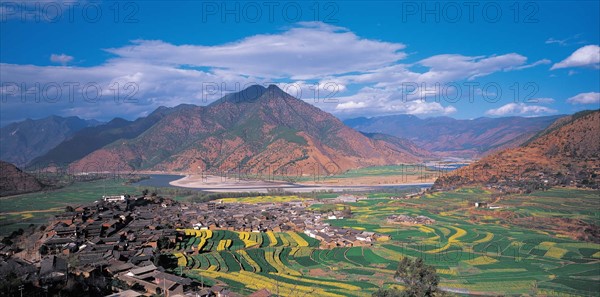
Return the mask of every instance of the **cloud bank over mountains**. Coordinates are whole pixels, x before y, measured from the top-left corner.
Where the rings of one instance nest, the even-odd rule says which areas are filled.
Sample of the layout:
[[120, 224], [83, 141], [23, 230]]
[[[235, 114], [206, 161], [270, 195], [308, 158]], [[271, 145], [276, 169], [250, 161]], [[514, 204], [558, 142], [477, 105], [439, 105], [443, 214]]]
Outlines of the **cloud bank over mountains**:
[[[421, 115], [446, 115], [458, 111], [451, 101], [428, 100], [437, 96], [459, 96], [454, 88], [435, 88], [436, 84], [467, 82], [495, 74], [543, 66], [552, 63], [547, 59], [529, 61], [526, 56], [513, 52], [473, 56], [457, 54], [438, 54], [408, 63], [410, 52], [405, 44], [360, 37], [347, 28], [316, 22], [301, 22], [276, 34], [260, 34], [247, 37], [233, 42], [215, 45], [175, 44], [160, 40], [134, 40], [121, 47], [103, 49], [113, 56], [97, 66], [83, 66], [69, 65], [78, 58], [65, 53], [50, 55], [50, 61], [61, 66], [2, 63], [0, 69], [2, 79], [3, 115], [17, 113], [30, 102], [44, 107], [31, 112], [31, 116], [49, 111], [66, 116], [76, 115], [86, 118], [99, 118], [107, 114], [125, 117], [140, 117], [160, 105], [171, 106], [183, 103], [205, 105], [229, 92], [241, 90], [250, 85], [276, 83], [290, 93], [326, 111], [342, 116], [403, 113]], [[598, 67], [598, 46], [586, 46], [579, 49], [566, 59], [553, 65], [552, 69], [586, 66]], [[538, 114], [555, 112], [552, 108], [529, 106], [514, 103], [489, 111], [487, 115], [501, 115], [508, 111], [518, 114]], [[574, 98], [572, 102], [591, 102]], [[482, 93], [477, 87], [473, 90]]]

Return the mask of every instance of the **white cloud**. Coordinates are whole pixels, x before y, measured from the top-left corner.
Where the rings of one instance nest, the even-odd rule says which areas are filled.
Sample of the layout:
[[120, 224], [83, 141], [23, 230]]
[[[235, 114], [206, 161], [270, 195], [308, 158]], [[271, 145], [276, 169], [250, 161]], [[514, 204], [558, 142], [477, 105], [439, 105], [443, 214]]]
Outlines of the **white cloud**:
[[485, 112], [488, 115], [496, 116], [519, 115], [535, 115], [547, 113], [555, 113], [556, 110], [547, 107], [535, 105], [530, 105], [523, 103], [509, 103], [496, 109], [491, 109]]
[[515, 67], [514, 69], [518, 70], [530, 68], [540, 65], [550, 64], [551, 62], [550, 60], [546, 59], [542, 59], [530, 64], [529, 64], [521, 66]]
[[73, 56], [70, 56], [63, 53], [64, 54], [51, 54], [50, 59], [51, 61], [55, 63], [59, 63], [63, 65], [65, 65], [71, 62], [74, 58]]
[[[355, 84], [369, 84], [373, 87], [398, 92], [406, 92], [406, 87], [417, 88], [409, 90], [409, 99], [419, 99], [438, 96], [442, 93], [446, 94], [448, 83], [458, 84], [464, 94], [469, 88], [461, 83], [465, 80], [471, 80], [498, 72], [522, 69], [550, 63], [546, 60], [541, 60], [529, 65], [525, 64], [527, 58], [514, 53], [502, 55], [469, 57], [455, 54], [451, 55], [438, 55], [419, 61], [413, 65], [406, 64], [397, 64], [354, 74], [337, 76], [336, 80], [346, 85]], [[415, 65], [427, 68], [425, 72], [417, 72], [409, 69]], [[455, 88], [449, 87], [451, 93]]]
[[596, 69], [600, 68], [600, 47], [597, 45], [588, 45], [578, 49], [574, 52], [568, 57], [562, 61], [553, 65], [550, 70], [565, 68], [576, 67], [591, 67]]
[[[262, 80], [239, 76], [224, 77], [201, 71], [179, 69], [162, 65], [156, 65], [124, 60], [118, 60], [102, 65], [90, 67], [47, 66], [0, 64], [0, 75], [4, 89], [2, 111], [3, 120], [22, 113], [32, 118], [42, 117], [51, 114], [82, 114], [85, 109], [96, 112], [101, 116], [96, 119], [110, 119], [114, 117], [132, 118], [141, 116], [146, 112], [160, 106], [173, 106], [183, 103], [205, 105], [231, 91], [236, 91], [236, 87], [241, 88], [249, 84], [257, 83], [262, 84]], [[219, 88], [224, 87], [227, 91], [208, 92], [203, 83], [216, 82]], [[23, 95], [20, 89], [21, 84], [26, 90], [37, 87], [48, 91], [31, 92]], [[54, 100], [56, 85], [61, 91], [61, 95]], [[96, 95], [96, 87], [102, 92], [95, 101]], [[88, 85], [88, 96], [85, 97], [83, 90]], [[14, 88], [15, 84], [20, 88]], [[21, 101], [24, 96], [25, 102]]]
[[452, 106], [443, 107], [440, 103], [436, 102], [427, 102], [418, 100], [416, 101], [411, 101], [406, 104], [392, 104], [389, 108], [389, 113], [402, 113], [416, 115], [438, 114], [442, 114], [446, 115], [454, 113], [458, 110]]
[[341, 103], [337, 105], [335, 109], [338, 110], [355, 109], [359, 108], [363, 108], [367, 106], [368, 105], [364, 102], [360, 102], [348, 101], [350, 102]]
[[[182, 103], [204, 105], [230, 92], [240, 90], [252, 84], [268, 84], [274, 81], [295, 83], [300, 86], [302, 99], [327, 111], [335, 113], [358, 113], [362, 115], [382, 113], [445, 114], [456, 112], [451, 101], [433, 102], [430, 97], [440, 94], [440, 90], [431, 89], [437, 83], [460, 82], [504, 71], [512, 71], [546, 63], [544, 59], [528, 65], [526, 57], [516, 53], [495, 55], [467, 56], [456, 54], [436, 55], [410, 64], [401, 62], [406, 56], [404, 44], [362, 38], [347, 29], [317, 22], [304, 22], [276, 34], [264, 34], [248, 37], [231, 43], [208, 46], [202, 45], [175, 45], [164, 41], [138, 40], [122, 47], [106, 50], [116, 56], [99, 65], [84, 67], [77, 66], [65, 67], [75, 59], [65, 54], [53, 54], [51, 60], [63, 66], [47, 66], [0, 64], [1, 83], [11, 82], [24, 83], [29, 87], [39, 84], [43, 86], [57, 82], [64, 88], [60, 102], [44, 102], [44, 98], [31, 109], [33, 98], [21, 103], [19, 94], [12, 95], [2, 109], [3, 121], [14, 112], [19, 113], [83, 113], [85, 108], [93, 109], [106, 119], [118, 116], [130, 118], [139, 116], [161, 105], [172, 106]], [[102, 87], [102, 100], [96, 103], [88, 103], [82, 95], [81, 88], [89, 82]], [[65, 81], [80, 84], [72, 96], [66, 92]], [[127, 105], [121, 101], [133, 92], [137, 103]], [[406, 83], [415, 83], [419, 86], [407, 95]], [[206, 83], [218, 86], [217, 92], [209, 92], [205, 87]], [[114, 100], [117, 82], [119, 87], [118, 103]], [[134, 84], [135, 88], [125, 89], [128, 83]], [[426, 97], [428, 102], [414, 99]], [[331, 88], [333, 82], [338, 89]], [[335, 99], [324, 102], [324, 98]]]
[[527, 100], [527, 103], [533, 103], [546, 104], [550, 104], [555, 102], [556, 101], [552, 98], [532, 98]]
[[519, 66], [521, 66], [526, 62], [527, 58], [521, 55], [515, 53], [505, 54], [505, 55], [485, 57], [481, 56], [472, 57], [453, 54], [437, 55], [420, 61], [419, 64], [431, 68], [428, 72], [421, 75], [422, 79], [430, 81], [445, 82], [454, 80], [459, 77], [471, 80], [480, 77], [488, 75], [495, 72], [502, 71], [512, 70]]
[[390, 65], [405, 57], [406, 53], [400, 52], [406, 45], [361, 38], [344, 28], [313, 22], [304, 22], [280, 34], [265, 34], [248, 37], [236, 42], [213, 46], [189, 45], [175, 45], [157, 40], [135, 40], [132, 45], [107, 50], [123, 59], [143, 61], [149, 63], [177, 66], [184, 65], [190, 66], [217, 67], [225, 71], [258, 77], [281, 78], [288, 77], [296, 80], [311, 79], [318, 79], [325, 76], [372, 69]]
[[548, 38], [545, 42], [547, 44], [557, 44], [561, 46], [565, 46], [573, 44], [580, 44], [585, 42], [580, 40], [581, 34], [577, 34], [570, 37], [563, 39], [557, 39], [552, 37]]
[[438, 102], [427, 101], [423, 100], [410, 100], [399, 92], [388, 89], [366, 87], [362, 89], [357, 93], [349, 96], [339, 98], [341, 103], [335, 105], [331, 104], [327, 105], [325, 104], [318, 106], [324, 109], [346, 116], [369, 115], [400, 114], [427, 115], [436, 114], [451, 114], [457, 111], [455, 107], [451, 106], [444, 106]]
[[562, 46], [566, 45], [567, 39], [563, 39], [563, 40], [556, 39], [552, 37], [551, 37], [544, 42], [547, 44], [554, 44], [554, 43], [558, 44]]
[[567, 99], [567, 102], [571, 104], [600, 104], [600, 93], [594, 92], [590, 92], [586, 93], [581, 93]]

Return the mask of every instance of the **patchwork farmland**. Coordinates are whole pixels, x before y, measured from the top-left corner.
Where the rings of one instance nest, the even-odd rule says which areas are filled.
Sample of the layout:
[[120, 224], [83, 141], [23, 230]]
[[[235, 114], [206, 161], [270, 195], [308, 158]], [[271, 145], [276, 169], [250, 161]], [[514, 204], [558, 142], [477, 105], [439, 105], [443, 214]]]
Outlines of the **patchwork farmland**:
[[[511, 195], [498, 200], [489, 192], [479, 189], [463, 189], [452, 192], [429, 194], [417, 199], [397, 201], [378, 195], [353, 203], [337, 204], [352, 208], [353, 218], [329, 220], [329, 225], [368, 231], [384, 235], [367, 247], [348, 246], [323, 249], [317, 240], [302, 233], [292, 232], [237, 232], [225, 230], [206, 230], [180, 229], [183, 240], [178, 241], [173, 251], [179, 266], [175, 271], [211, 284], [225, 283], [236, 291], [246, 294], [262, 288], [266, 288], [283, 296], [368, 296], [380, 287], [399, 287], [393, 275], [401, 257], [422, 257], [427, 264], [434, 265], [441, 278], [441, 287], [447, 292], [491, 295], [498, 294], [521, 295], [596, 295], [600, 288], [598, 283], [600, 272], [600, 244], [578, 240], [551, 228], [529, 228], [507, 225], [516, 218], [527, 218], [533, 216], [540, 218], [552, 217], [557, 212], [589, 222], [597, 220], [599, 205], [597, 192], [569, 189], [558, 189], [526, 195]], [[390, 224], [385, 218], [393, 214], [422, 215], [435, 219], [436, 223], [429, 225]], [[475, 201], [492, 201], [503, 208], [480, 210], [472, 206]], [[314, 204], [312, 208], [316, 210], [331, 204]], [[534, 204], [530, 196], [537, 196]], [[588, 207], [580, 207], [585, 202]]]

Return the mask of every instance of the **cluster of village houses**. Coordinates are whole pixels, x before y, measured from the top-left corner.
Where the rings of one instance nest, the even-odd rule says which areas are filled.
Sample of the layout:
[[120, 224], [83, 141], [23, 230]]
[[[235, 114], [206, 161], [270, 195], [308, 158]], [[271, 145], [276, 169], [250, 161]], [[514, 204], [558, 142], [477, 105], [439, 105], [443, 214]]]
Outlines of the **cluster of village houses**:
[[[383, 235], [352, 229], [331, 226], [327, 221], [346, 217], [351, 214], [346, 210], [317, 211], [307, 208], [313, 204], [325, 201], [307, 200], [290, 202], [245, 204], [239, 203], [224, 203], [218, 200], [206, 203], [180, 203], [169, 199], [145, 196], [132, 197], [123, 196], [106, 196], [92, 205], [75, 207], [55, 216], [43, 231], [34, 233], [38, 238], [34, 246], [20, 253], [31, 253], [21, 259], [39, 259], [31, 263], [40, 267], [37, 277], [41, 284], [49, 284], [66, 280], [68, 274], [89, 277], [99, 273], [125, 285], [123, 289], [134, 288], [120, 292], [113, 296], [131, 296], [161, 294], [172, 296], [239, 296], [222, 286], [206, 287], [194, 280], [165, 272], [162, 267], [157, 267], [156, 258], [160, 253], [161, 241], [174, 244], [185, 236], [181, 230], [186, 228], [256, 232], [273, 231], [291, 231], [302, 232], [320, 241], [322, 248], [345, 246], [369, 245]], [[342, 195], [336, 199], [326, 199], [328, 203], [356, 202], [367, 198], [350, 195]], [[13, 257], [9, 265], [27, 267], [19, 257]], [[260, 294], [268, 294], [263, 290]]]
[[[322, 248], [330, 248], [338, 246], [357, 246], [368, 245], [380, 235], [370, 232], [332, 226], [326, 220], [344, 219], [349, 213], [342, 210], [334, 210], [324, 213], [308, 209], [308, 207], [317, 201], [313, 200], [292, 202], [274, 203], [269, 202], [252, 204], [211, 202], [203, 204], [194, 204], [181, 207], [181, 211], [178, 218], [196, 229], [224, 230], [254, 232], [264, 232], [269, 231], [278, 232], [291, 231], [302, 232], [311, 237], [320, 240]], [[334, 198], [327, 203], [339, 203]]]
[[435, 220], [423, 215], [413, 216], [401, 214], [402, 215], [392, 215], [387, 217], [387, 222], [390, 223], [411, 224], [427, 225], [434, 224]]

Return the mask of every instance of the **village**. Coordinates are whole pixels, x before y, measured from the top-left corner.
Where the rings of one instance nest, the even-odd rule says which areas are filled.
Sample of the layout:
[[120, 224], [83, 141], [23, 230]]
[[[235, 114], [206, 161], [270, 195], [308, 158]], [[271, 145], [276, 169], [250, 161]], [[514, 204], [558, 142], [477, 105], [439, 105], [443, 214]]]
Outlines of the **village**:
[[135, 196], [126, 195], [106, 196], [91, 205], [68, 207], [65, 212], [55, 215], [49, 222], [15, 245], [0, 244], [0, 254], [3, 258], [0, 270], [10, 270], [25, 274], [25, 278], [46, 291], [63, 290], [73, 282], [111, 289], [115, 294], [103, 294], [110, 296], [136, 296], [166, 293], [170, 296], [239, 296], [222, 286], [206, 287], [196, 280], [169, 273], [161, 266], [161, 254], [172, 252], [171, 248], [185, 237], [184, 229], [208, 230], [226, 230], [242, 232], [278, 232], [295, 231], [320, 241], [320, 248], [367, 246], [384, 235], [354, 229], [331, 226], [327, 221], [352, 216], [350, 208], [339, 209], [336, 204], [359, 201], [367, 197], [344, 194], [325, 201], [333, 207], [318, 211], [310, 209], [311, 205], [324, 202], [311, 199], [287, 202], [241, 203], [223, 203], [222, 199], [203, 203], [182, 203], [171, 199], [146, 194]]

